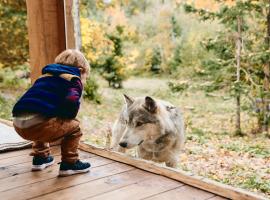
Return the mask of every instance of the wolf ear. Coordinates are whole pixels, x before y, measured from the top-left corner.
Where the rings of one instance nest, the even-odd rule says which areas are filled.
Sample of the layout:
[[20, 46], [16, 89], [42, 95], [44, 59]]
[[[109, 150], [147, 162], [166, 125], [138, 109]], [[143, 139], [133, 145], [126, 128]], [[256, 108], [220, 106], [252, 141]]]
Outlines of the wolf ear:
[[145, 106], [144, 104], [145, 109], [152, 113], [155, 113], [157, 109], [157, 107], [156, 103], [154, 99], [148, 96], [146, 96], [145, 99]]
[[128, 107], [133, 104], [134, 100], [134, 99], [130, 97], [125, 94], [123, 94], [123, 95], [125, 99], [125, 101]]

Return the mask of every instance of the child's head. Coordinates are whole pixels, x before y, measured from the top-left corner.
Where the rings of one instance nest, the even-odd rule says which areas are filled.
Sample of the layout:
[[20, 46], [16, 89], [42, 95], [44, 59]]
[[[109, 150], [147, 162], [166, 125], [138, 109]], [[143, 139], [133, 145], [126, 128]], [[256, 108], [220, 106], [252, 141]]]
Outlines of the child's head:
[[67, 49], [59, 54], [55, 59], [55, 63], [60, 64], [76, 67], [80, 68], [82, 82], [83, 80], [84, 82], [89, 75], [90, 70], [90, 66], [88, 62], [84, 56], [79, 50], [73, 49]]

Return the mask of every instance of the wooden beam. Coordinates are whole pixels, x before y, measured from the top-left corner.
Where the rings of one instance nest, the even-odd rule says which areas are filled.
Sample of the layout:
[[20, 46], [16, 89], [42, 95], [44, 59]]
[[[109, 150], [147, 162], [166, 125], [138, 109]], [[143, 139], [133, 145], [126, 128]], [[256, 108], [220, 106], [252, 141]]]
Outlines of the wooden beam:
[[29, 42], [31, 74], [31, 79], [33, 83], [40, 75], [42, 67], [50, 63], [53, 63], [56, 56], [62, 51], [66, 49], [65, 32], [64, 7], [64, 0], [26, 0], [27, 6], [27, 13]]
[[161, 166], [153, 162], [131, 157], [129, 157], [124, 154], [96, 147], [85, 143], [81, 143], [79, 148], [84, 151], [88, 152], [107, 158], [123, 163], [136, 167], [140, 169], [160, 175], [176, 180], [194, 187], [196, 187], [201, 189], [227, 198], [239, 200], [268, 200], [262, 196], [252, 193], [242, 189], [236, 188], [214, 181], [208, 179], [203, 177], [197, 176], [191, 173], [180, 170]]
[[66, 48], [69, 49], [74, 49], [76, 48], [75, 35], [74, 25], [73, 14], [73, 0], [64, 0], [65, 14], [65, 23], [66, 41]]

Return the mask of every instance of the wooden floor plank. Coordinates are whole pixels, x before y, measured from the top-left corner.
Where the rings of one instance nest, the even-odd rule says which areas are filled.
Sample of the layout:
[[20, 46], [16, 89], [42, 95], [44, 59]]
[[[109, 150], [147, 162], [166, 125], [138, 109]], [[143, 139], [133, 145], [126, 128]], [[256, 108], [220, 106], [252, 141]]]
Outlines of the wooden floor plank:
[[[30, 148], [28, 149], [21, 150], [17, 151], [14, 151], [2, 153], [0, 153], [0, 162], [1, 164], [1, 160], [4, 159], [9, 158], [16, 157], [24, 155], [29, 155], [31, 153], [32, 149]], [[52, 146], [51, 148], [52, 154], [60, 153], [60, 147], [58, 146]]]
[[205, 200], [215, 196], [214, 194], [208, 192], [192, 187], [185, 185], [183, 186], [173, 190], [168, 191], [163, 193], [157, 194], [151, 197], [145, 199], [150, 200], [162, 200], [175, 199], [194, 200]]
[[90, 173], [85, 174], [66, 177], [62, 178], [56, 177], [56, 173], [53, 178], [36, 183], [26, 185], [2, 192], [1, 191], [1, 196], [6, 200], [23, 200], [32, 198], [47, 194], [70, 187], [80, 184], [88, 182], [92, 180], [95, 180], [109, 176], [127, 171], [134, 169], [133, 167], [118, 163], [113, 163], [94, 168], [92, 168]]
[[[9, 177], [1, 179], [0, 182], [0, 192], [25, 185], [34, 183], [46, 180], [52, 178], [56, 177], [58, 174], [59, 165], [55, 164], [53, 164], [55, 165], [48, 168], [45, 170], [33, 172], [25, 173], [14, 176]], [[111, 163], [112, 161], [110, 160], [98, 157], [92, 157], [87, 159], [85, 159], [91, 162], [93, 162], [93, 165], [96, 166], [102, 165], [107, 163]], [[31, 166], [30, 164], [29, 168]]]
[[[3, 167], [7, 167], [13, 165], [29, 162], [33, 161], [32, 160], [32, 157], [30, 156], [25, 155], [22, 155], [14, 157], [4, 159], [0, 161], [0, 166]], [[61, 154], [57, 154], [55, 155], [59, 155]]]
[[144, 181], [138, 182], [134, 184], [109, 192], [103, 194], [88, 198], [86, 199], [97, 200], [108, 200], [112, 199], [123, 200], [129, 199], [127, 200], [137, 200], [141, 199], [172, 189], [184, 185], [181, 183], [164, 177], [157, 175], [155, 175]]
[[[30, 156], [27, 154], [22, 154], [24, 155], [19, 155], [5, 158], [0, 160], [0, 168], [4, 168], [8, 166], [30, 162], [32, 161], [32, 156]], [[51, 152], [52, 155], [57, 156], [61, 154], [60, 147], [52, 147]], [[82, 151], [80, 151], [80, 155], [95, 155]], [[0, 156], [1, 158], [1, 153]]]
[[[29, 162], [28, 162], [12, 165], [4, 167], [0, 167], [0, 179], [6, 178], [11, 176], [15, 176], [21, 174], [31, 172], [31, 157]], [[96, 155], [80, 151], [80, 159], [86, 159], [92, 157], [96, 157]], [[61, 156], [59, 155], [53, 155], [55, 159], [55, 163], [56, 163], [60, 162], [61, 158]]]
[[155, 175], [143, 171], [138, 169], [135, 169], [130, 171], [121, 173], [116, 175], [114, 175], [100, 179], [92, 181], [62, 190], [43, 196], [36, 198], [33, 199], [38, 200], [48, 200], [55, 199], [59, 200], [78, 199], [84, 199], [117, 189], [131, 184], [142, 181]]
[[[5, 167], [13, 165], [18, 164], [29, 162], [30, 162], [32, 161], [32, 157], [27, 155], [20, 155], [16, 156], [10, 157], [3, 159], [1, 159], [0, 162], [0, 167]], [[52, 154], [55, 155], [59, 155], [61, 154], [60, 151], [59, 147], [52, 147]]]
[[[115, 199], [119, 200], [123, 199], [134, 200], [142, 199], [153, 200], [181, 199], [186, 200], [226, 200], [226, 199], [205, 191], [185, 185], [178, 181], [144, 171], [125, 164], [120, 163], [82, 151], [80, 153], [81, 159], [91, 161], [92, 168], [90, 173], [62, 178], [58, 178], [59, 165], [55, 165], [45, 170], [37, 172], [31, 172], [31, 165], [32, 157], [27, 155], [32, 150], [28, 149], [15, 152], [0, 154], [0, 199], [11, 200], [11, 199], [22, 200], [28, 199], [43, 200], [55, 199], [60, 200], [87, 199], [96, 200], [100, 199], [105, 200]], [[60, 161], [60, 147], [52, 147], [56, 162]]]
[[[14, 165], [12, 165], [5, 167], [0, 167], [0, 180], [8, 177], [17, 176], [21, 174], [28, 173], [32, 172], [31, 171], [31, 167], [32, 163], [31, 161], [27, 162]], [[61, 156], [59, 155], [55, 156], [54, 155], [55, 160], [55, 164], [56, 163], [60, 162], [61, 158]]]
[[0, 153], [0, 163], [2, 159], [4, 159], [17, 156], [26, 155], [30, 154], [31, 150], [31, 148], [27, 148], [29, 149], [19, 150], [18, 152], [18, 150], [2, 153]]

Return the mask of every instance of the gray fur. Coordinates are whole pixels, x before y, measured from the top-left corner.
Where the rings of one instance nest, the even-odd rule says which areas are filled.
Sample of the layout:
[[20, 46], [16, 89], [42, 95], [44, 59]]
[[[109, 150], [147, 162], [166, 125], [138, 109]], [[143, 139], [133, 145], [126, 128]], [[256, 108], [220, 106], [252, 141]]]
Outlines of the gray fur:
[[[122, 152], [130, 148], [137, 147], [138, 155], [141, 158], [158, 162], [165, 162], [168, 167], [176, 167], [178, 160], [179, 154], [184, 145], [184, 126], [181, 112], [178, 108], [168, 102], [160, 100], [155, 100], [151, 97], [139, 98], [134, 99], [124, 95], [126, 103], [123, 107], [118, 119], [115, 122], [112, 131], [112, 142], [111, 147], [115, 150]], [[128, 145], [124, 148], [119, 145], [120, 143]]]

